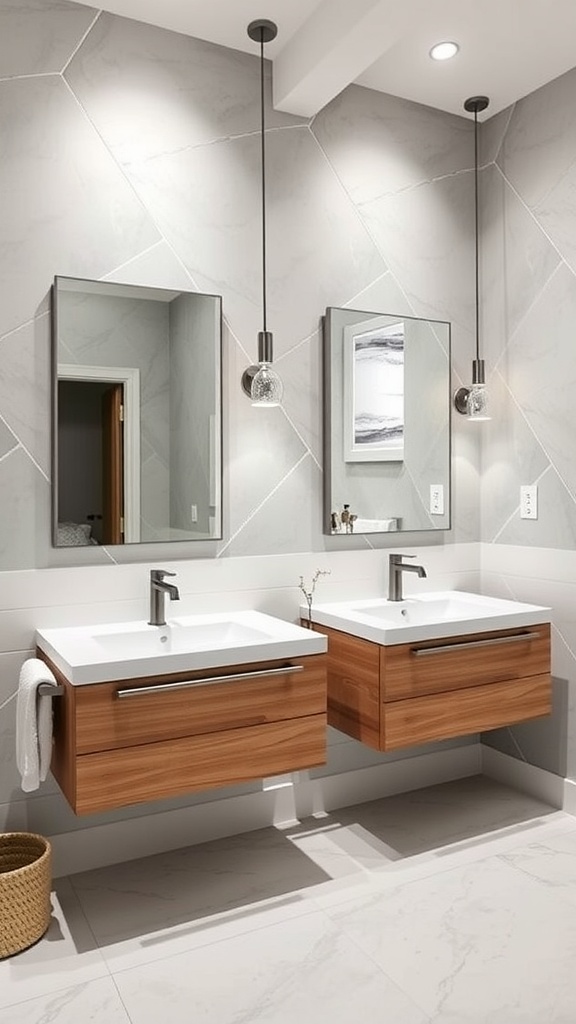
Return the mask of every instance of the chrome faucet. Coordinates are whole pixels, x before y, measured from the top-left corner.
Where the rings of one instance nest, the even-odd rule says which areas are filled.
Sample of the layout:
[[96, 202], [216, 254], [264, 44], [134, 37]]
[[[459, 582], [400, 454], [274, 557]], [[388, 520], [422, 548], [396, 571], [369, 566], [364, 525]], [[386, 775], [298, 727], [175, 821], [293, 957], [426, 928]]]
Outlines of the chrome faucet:
[[175, 576], [175, 573], [160, 569], [154, 569], [150, 571], [150, 614], [149, 625], [162, 626], [166, 624], [165, 613], [165, 594], [167, 594], [171, 600], [180, 600], [178, 588], [174, 585], [164, 582], [164, 576]]
[[403, 601], [402, 584], [402, 572], [413, 572], [417, 574], [419, 578], [425, 578], [427, 575], [426, 571], [422, 565], [411, 565], [405, 564], [402, 560], [405, 558], [414, 558], [416, 555], [396, 554], [389, 554], [389, 582], [388, 601]]

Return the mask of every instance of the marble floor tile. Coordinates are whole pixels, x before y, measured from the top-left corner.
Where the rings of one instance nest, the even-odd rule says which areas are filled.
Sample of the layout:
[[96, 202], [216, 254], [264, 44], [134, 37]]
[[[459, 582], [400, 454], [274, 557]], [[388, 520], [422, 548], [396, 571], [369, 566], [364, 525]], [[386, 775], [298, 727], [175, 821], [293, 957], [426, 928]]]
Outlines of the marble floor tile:
[[78, 983], [73, 986], [19, 1003], [0, 1010], [0, 1024], [86, 1024], [90, 1022], [97, 1024], [131, 1024], [130, 1019], [123, 1005], [113, 980], [108, 977], [89, 982]]
[[505, 862], [545, 885], [549, 890], [556, 893], [574, 907], [576, 903], [576, 830], [544, 836], [537, 841], [500, 855]]
[[541, 845], [571, 832], [576, 832], [576, 819], [562, 812], [551, 814], [420, 853], [406, 858], [389, 858], [386, 862], [383, 857], [379, 865], [372, 864], [369, 870], [351, 875], [338, 877], [314, 887], [307, 892], [307, 897], [320, 909], [336, 908], [365, 896], [371, 897], [377, 892], [382, 893], [418, 882], [435, 875], [460, 869], [497, 856], [520, 853], [533, 845]]
[[58, 881], [53, 898], [54, 920], [46, 937], [30, 950], [0, 963], [0, 1024], [150, 1024], [160, 1018], [163, 1024], [297, 1024], [349, 1024], [358, 1016], [371, 1024], [575, 1024], [576, 996], [572, 981], [576, 942], [576, 818], [484, 777], [476, 777], [330, 812], [280, 829], [272, 827], [77, 875]]
[[328, 820], [343, 825], [358, 824], [401, 856], [406, 857], [514, 825], [553, 813], [555, 809], [533, 797], [508, 788], [484, 776], [478, 775], [346, 808], [341, 808], [331, 813]]
[[[109, 972], [68, 879], [60, 879], [54, 885], [52, 896], [52, 916], [50, 926], [44, 938], [30, 948], [16, 955], [0, 961], [0, 1023], [16, 1021], [5, 1008], [26, 1000], [42, 1000], [71, 986], [75, 992], [96, 979], [109, 976]], [[46, 1021], [61, 1021], [56, 1015], [46, 1017]], [[30, 1024], [42, 1020], [30, 1016]], [[22, 1021], [28, 1023], [28, 1017], [23, 1016]], [[63, 1016], [62, 1020], [67, 1022], [70, 1018]]]
[[271, 921], [306, 913], [313, 909], [299, 893], [330, 878], [324, 869], [300, 850], [280, 830], [268, 828], [72, 876], [72, 883], [105, 959], [117, 965], [158, 959], [180, 951], [220, 940], [224, 936], [259, 928]]
[[540, 1021], [568, 1024], [576, 1019], [576, 989], [573, 983], [573, 966], [576, 953], [576, 920], [573, 907], [545, 885], [495, 856], [479, 862], [450, 870], [377, 895], [371, 894], [329, 912], [332, 920], [406, 992], [436, 1024], [535, 1024]]
[[311, 1024], [348, 1024], [357, 1018], [371, 1024], [389, 1021], [398, 1024], [425, 1024], [427, 1018], [402, 991], [320, 912], [197, 950], [192, 957], [187, 954], [166, 959], [144, 967], [116, 973], [115, 980], [133, 1024], [155, 1024], [160, 1015], [164, 1024], [178, 1024], [190, 1020], [197, 1024], [235, 1024], [264, 1021], [268, 1024], [295, 1024], [298, 1020]]

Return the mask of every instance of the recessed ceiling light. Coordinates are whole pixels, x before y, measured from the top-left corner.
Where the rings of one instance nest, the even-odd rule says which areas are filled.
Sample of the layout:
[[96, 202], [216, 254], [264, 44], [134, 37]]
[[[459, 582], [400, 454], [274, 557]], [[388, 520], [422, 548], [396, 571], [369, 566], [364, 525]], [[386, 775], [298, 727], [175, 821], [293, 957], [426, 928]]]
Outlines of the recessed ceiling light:
[[449, 41], [445, 41], [435, 45], [430, 51], [430, 57], [435, 60], [440, 61], [449, 59], [455, 56], [459, 52], [459, 47], [457, 43]]

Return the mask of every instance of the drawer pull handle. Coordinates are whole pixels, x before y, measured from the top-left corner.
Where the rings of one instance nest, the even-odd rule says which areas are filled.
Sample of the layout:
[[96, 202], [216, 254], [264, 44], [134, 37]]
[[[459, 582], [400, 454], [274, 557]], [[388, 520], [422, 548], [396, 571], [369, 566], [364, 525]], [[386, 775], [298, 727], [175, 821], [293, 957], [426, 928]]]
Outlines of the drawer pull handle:
[[255, 679], [263, 677], [279, 676], [296, 673], [303, 671], [303, 665], [289, 665], [277, 668], [251, 671], [218, 676], [213, 676], [162, 684], [157, 684], [118, 690], [116, 696], [120, 699], [148, 694], [157, 694], [187, 688], [207, 686], [233, 681]]
[[538, 632], [525, 632], [503, 637], [491, 638], [432, 646], [433, 647], [412, 648], [410, 653], [416, 656], [424, 656], [451, 651], [455, 651], [523, 641], [537, 639], [542, 635]]

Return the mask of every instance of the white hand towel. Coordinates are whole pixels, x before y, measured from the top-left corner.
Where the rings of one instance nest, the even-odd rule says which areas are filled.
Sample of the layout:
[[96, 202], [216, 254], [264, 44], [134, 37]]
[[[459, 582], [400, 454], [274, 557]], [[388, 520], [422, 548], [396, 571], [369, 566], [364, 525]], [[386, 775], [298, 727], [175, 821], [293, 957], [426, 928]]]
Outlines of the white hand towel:
[[17, 766], [21, 776], [21, 787], [26, 793], [39, 788], [40, 782], [46, 779], [51, 760], [52, 744], [52, 700], [50, 696], [40, 696], [37, 689], [42, 682], [57, 686], [54, 675], [45, 663], [38, 659], [28, 659], [23, 665], [20, 673], [17, 699], [16, 744], [16, 754]]

